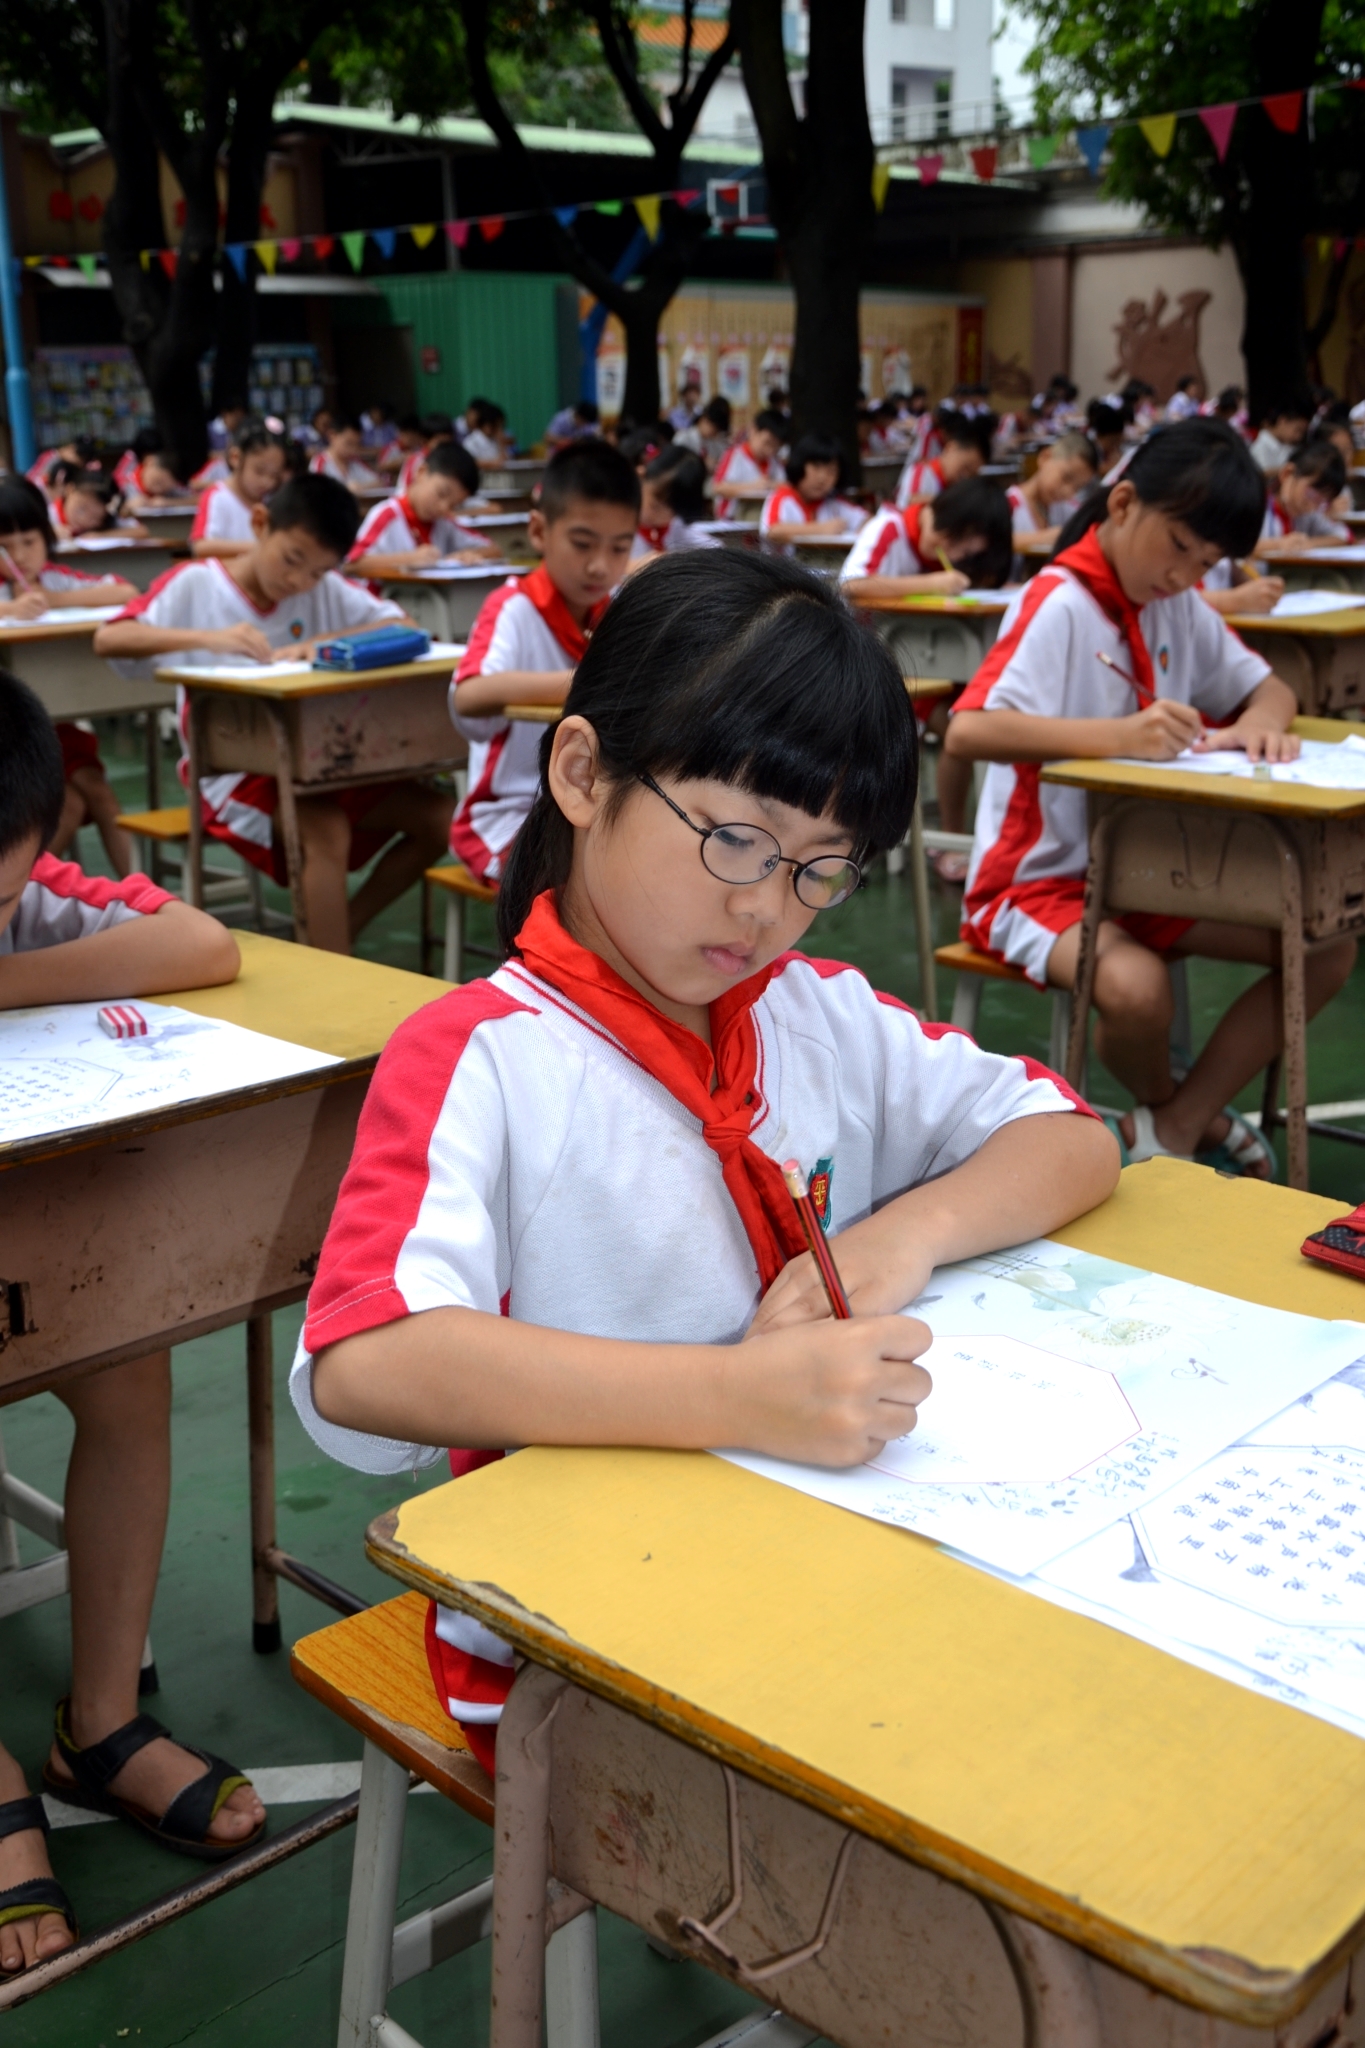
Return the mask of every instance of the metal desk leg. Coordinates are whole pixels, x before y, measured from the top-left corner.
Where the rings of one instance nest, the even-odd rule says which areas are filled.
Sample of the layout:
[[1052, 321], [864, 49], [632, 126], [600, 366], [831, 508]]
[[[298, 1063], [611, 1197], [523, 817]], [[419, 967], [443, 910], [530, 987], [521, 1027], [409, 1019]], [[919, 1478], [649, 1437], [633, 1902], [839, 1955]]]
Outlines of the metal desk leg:
[[498, 1731], [494, 1847], [493, 1953], [490, 2048], [540, 2048], [545, 1974], [546, 1900], [549, 1866], [549, 1812], [553, 1750], [553, 1721], [568, 1682], [543, 1668], [524, 1664], [509, 1695]]
[[276, 1547], [276, 1513], [272, 1321], [268, 1313], [247, 1321], [247, 1366], [253, 1602], [253, 1649], [266, 1654], [281, 1647], [278, 1583], [270, 1558]]
[[288, 724], [280, 708], [274, 702], [265, 706], [275, 739], [277, 766], [277, 820], [283, 841], [294, 922], [294, 939], [301, 945], [310, 944], [303, 887], [304, 860], [293, 780], [293, 765]]
[[1305, 955], [1301, 879], [1296, 850], [1279, 834], [1282, 851], [1282, 890], [1281, 969], [1283, 1012], [1283, 1056], [1285, 1079], [1287, 1141], [1287, 1179], [1290, 1187], [1307, 1192], [1309, 1185], [1307, 1102]]
[[205, 725], [207, 708], [196, 691], [189, 694], [187, 718], [189, 765], [188, 809], [189, 817], [189, 835], [183, 891], [186, 900], [194, 907], [202, 909], [204, 905], [204, 832], [200, 783], [205, 771], [206, 747]]
[[1094, 995], [1098, 931], [1102, 920], [1107, 879], [1111, 814], [1106, 814], [1093, 823], [1076, 973], [1072, 993], [1070, 1030], [1066, 1056], [1065, 1079], [1078, 1092], [1083, 1088], [1090, 1010]]
[[938, 1010], [933, 922], [926, 851], [924, 845], [921, 800], [917, 793], [910, 829], [910, 861], [917, 927], [921, 1004], [927, 1019], [936, 1020]]

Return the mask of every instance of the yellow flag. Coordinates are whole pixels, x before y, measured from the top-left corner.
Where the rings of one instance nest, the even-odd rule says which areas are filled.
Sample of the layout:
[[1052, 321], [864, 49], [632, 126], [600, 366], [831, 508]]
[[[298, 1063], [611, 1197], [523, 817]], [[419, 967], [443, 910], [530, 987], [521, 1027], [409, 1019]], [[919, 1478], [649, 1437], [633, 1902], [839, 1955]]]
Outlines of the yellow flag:
[[1324, 262], [1330, 257], [1333, 247], [1333, 238], [1329, 236], [1318, 236], [1317, 241], [1317, 252], [1319, 261]]
[[413, 243], [419, 249], [423, 249], [433, 240], [436, 230], [434, 223], [411, 226], [410, 232]]
[[278, 244], [273, 241], [256, 241], [253, 246], [264, 270], [270, 275], [275, 275], [278, 251]]
[[139, 252], [141, 268], [145, 271], [149, 271], [152, 253], [150, 250], [143, 250]]
[[659, 195], [639, 196], [633, 202], [636, 211], [650, 241], [658, 240], [661, 199]]
[[889, 164], [879, 162], [874, 164], [871, 184], [875, 209], [879, 213], [883, 210], [889, 185], [891, 172]]
[[1177, 117], [1174, 112], [1140, 119], [1139, 126], [1158, 158], [1164, 158], [1172, 148], [1176, 127]]

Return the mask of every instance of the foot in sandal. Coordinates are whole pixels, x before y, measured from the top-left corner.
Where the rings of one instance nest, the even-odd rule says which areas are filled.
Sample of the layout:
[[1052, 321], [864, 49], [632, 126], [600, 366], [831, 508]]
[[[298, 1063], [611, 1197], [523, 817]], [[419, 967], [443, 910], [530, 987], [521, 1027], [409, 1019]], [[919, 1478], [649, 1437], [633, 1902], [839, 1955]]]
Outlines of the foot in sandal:
[[203, 1860], [219, 1860], [248, 1845], [262, 1833], [267, 1812], [252, 1786], [225, 1761], [176, 1743], [152, 1716], [141, 1715], [117, 1729], [103, 1730], [72, 1726], [70, 1703], [63, 1700], [58, 1709], [57, 1732], [44, 1773], [45, 1787], [56, 1796], [125, 1818], [168, 1847]]
[[12, 1757], [0, 1746], [0, 1874], [0, 1980], [56, 1956], [73, 1945], [76, 1935], [69, 1906], [54, 1879], [47, 1853], [42, 1802], [28, 1797], [24, 1774]]
[[1109, 1121], [1122, 1145], [1125, 1165], [1164, 1155], [1195, 1161], [1227, 1173], [1267, 1180], [1274, 1178], [1275, 1157], [1265, 1138], [1233, 1110], [1225, 1110], [1211, 1121], [1192, 1156], [1166, 1141], [1171, 1135], [1168, 1124], [1163, 1132], [1163, 1110], [1142, 1106]]

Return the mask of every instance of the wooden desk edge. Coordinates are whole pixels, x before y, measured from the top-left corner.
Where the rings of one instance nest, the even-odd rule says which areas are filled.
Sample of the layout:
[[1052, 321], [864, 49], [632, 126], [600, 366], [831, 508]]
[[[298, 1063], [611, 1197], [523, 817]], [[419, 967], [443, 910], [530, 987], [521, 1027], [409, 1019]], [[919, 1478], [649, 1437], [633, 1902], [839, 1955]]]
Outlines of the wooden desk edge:
[[401, 1583], [477, 1618], [526, 1657], [715, 1758], [834, 1819], [953, 1883], [1038, 1925], [1200, 2012], [1264, 2029], [1295, 2017], [1355, 1951], [1365, 1926], [1362, 1914], [1316, 1962], [1298, 1973], [1261, 1971], [1237, 1956], [1210, 1950], [1173, 1950], [1137, 1936], [1120, 1924], [1090, 1912], [1073, 1897], [1045, 1890], [990, 1859], [979, 1856], [880, 1802], [849, 1798], [849, 1788], [775, 1748], [755, 1744], [734, 1727], [604, 1659], [566, 1635], [547, 1617], [531, 1614], [498, 1586], [452, 1580], [413, 1557], [396, 1537], [397, 1509], [377, 1516], [365, 1535], [369, 1560]]
[[[1151, 802], [1173, 803], [1192, 802], [1213, 808], [1306, 818], [1351, 818], [1365, 814], [1365, 791], [1336, 790], [1241, 777], [1184, 772], [1166, 763], [1132, 764], [1070, 759], [1046, 764], [1041, 773], [1042, 782], [1102, 794], [1138, 797]], [[1148, 779], [1155, 774], [1171, 778], [1158, 783]]]
[[224, 695], [244, 695], [275, 700], [358, 691], [372, 684], [437, 676], [449, 679], [454, 673], [455, 659], [443, 654], [413, 662], [358, 671], [311, 669], [305, 674], [293, 673], [276, 676], [272, 688], [269, 670], [263, 664], [260, 675], [245, 675], [228, 678], [189, 667], [167, 667], [155, 671], [155, 680], [168, 685], [178, 685]]

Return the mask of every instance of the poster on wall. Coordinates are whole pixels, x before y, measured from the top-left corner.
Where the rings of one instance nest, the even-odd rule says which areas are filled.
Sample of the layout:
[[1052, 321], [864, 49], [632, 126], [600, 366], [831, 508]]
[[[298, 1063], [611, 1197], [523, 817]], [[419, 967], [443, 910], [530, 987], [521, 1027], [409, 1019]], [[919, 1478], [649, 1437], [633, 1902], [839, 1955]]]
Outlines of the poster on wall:
[[609, 336], [596, 358], [596, 389], [599, 412], [605, 419], [620, 415], [624, 398], [626, 363], [624, 351]]
[[749, 349], [732, 342], [725, 345], [719, 352], [717, 362], [717, 375], [719, 392], [728, 399], [732, 406], [749, 406], [751, 398], [750, 359]]
[[702, 405], [706, 403], [712, 394], [709, 351], [698, 338], [683, 348], [680, 354], [678, 384], [679, 389], [688, 376], [694, 376], [699, 382]]
[[958, 332], [957, 339], [957, 378], [960, 383], [979, 384], [984, 374], [984, 307], [960, 306], [957, 315]]
[[765, 403], [771, 392], [790, 393], [791, 346], [786, 342], [772, 341], [766, 349], [761, 360], [759, 372], [759, 388]]
[[876, 352], [873, 348], [865, 348], [860, 351], [860, 366], [859, 375], [860, 389], [865, 399], [870, 399], [877, 395], [874, 379], [874, 367]]
[[908, 349], [901, 347], [884, 350], [882, 358], [882, 394], [903, 393], [908, 395], [913, 388], [913, 376], [911, 358]]

